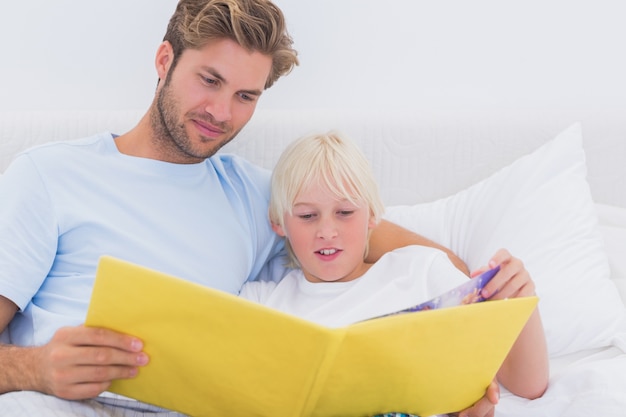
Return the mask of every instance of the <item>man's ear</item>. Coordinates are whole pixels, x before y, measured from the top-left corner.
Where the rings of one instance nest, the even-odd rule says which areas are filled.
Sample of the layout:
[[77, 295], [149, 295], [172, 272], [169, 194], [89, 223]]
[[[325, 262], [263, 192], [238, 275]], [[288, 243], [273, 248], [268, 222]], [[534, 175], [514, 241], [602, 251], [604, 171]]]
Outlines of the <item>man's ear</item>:
[[284, 230], [283, 226], [280, 225], [273, 222], [271, 222], [271, 226], [273, 231], [278, 235], [282, 237], [286, 237], [286, 234]]
[[172, 46], [169, 41], [164, 41], [158, 47], [155, 59], [155, 65], [157, 72], [158, 77], [161, 81], [165, 79], [169, 70], [174, 59], [174, 54]]

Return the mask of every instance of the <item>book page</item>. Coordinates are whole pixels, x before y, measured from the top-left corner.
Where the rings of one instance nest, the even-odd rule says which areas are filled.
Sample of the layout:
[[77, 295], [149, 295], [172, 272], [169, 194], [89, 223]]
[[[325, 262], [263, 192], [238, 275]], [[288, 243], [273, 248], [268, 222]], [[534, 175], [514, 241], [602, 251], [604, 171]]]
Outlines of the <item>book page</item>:
[[481, 291], [484, 287], [497, 273], [500, 269], [500, 265], [483, 273], [477, 277], [471, 278], [466, 282], [432, 299], [414, 306], [388, 314], [391, 315], [436, 309], [463, 305], [486, 301], [481, 295]]
[[331, 415], [351, 416], [370, 415], [399, 412], [423, 416], [455, 412], [467, 408], [482, 397], [536, 305], [537, 297], [523, 297], [514, 299], [491, 301], [425, 311], [414, 314], [400, 314], [359, 322], [349, 326], [328, 378], [326, 388], [315, 407], [313, 416], [320, 417]]

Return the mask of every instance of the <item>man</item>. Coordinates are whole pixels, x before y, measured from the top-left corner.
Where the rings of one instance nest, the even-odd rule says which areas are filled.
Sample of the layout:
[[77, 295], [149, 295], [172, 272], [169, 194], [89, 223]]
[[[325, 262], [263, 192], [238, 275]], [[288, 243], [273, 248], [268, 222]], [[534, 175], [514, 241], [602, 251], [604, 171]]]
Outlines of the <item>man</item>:
[[[235, 156], [214, 156], [218, 149], [234, 138], [251, 117], [262, 92], [299, 63], [280, 10], [267, 0], [181, 0], [168, 26], [164, 41], [157, 50], [155, 63], [159, 81], [153, 103], [135, 128], [120, 136], [103, 134], [71, 142], [46, 145], [19, 155], [5, 173], [0, 184], [0, 330], [8, 328], [12, 344], [0, 345], [0, 412], [7, 415], [41, 415], [38, 410], [53, 410], [54, 415], [141, 415], [138, 410], [150, 415], [174, 415], [165, 410], [110, 397], [99, 397], [114, 379], [132, 378], [149, 359], [142, 351], [142, 342], [131, 336], [83, 326], [99, 256], [108, 254], [235, 294], [245, 281], [256, 277], [275, 278], [283, 246], [268, 223], [269, 173]], [[372, 237], [370, 261], [391, 249], [411, 243], [434, 244], [386, 222]]]

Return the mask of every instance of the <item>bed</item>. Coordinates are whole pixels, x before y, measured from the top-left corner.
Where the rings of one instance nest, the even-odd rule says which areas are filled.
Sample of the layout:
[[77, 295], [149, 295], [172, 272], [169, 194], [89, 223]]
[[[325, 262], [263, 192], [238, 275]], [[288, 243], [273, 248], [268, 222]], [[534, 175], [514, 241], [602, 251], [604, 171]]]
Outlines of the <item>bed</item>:
[[[540, 400], [523, 400], [503, 390], [496, 416], [626, 416], [626, 187], [626, 111], [618, 109], [602, 112], [509, 112], [503, 111], [419, 112], [408, 109], [380, 112], [359, 112], [343, 109], [280, 110], [259, 109], [251, 122], [224, 151], [238, 153], [270, 169], [286, 144], [300, 135], [338, 129], [357, 141], [371, 162], [387, 207], [387, 218], [450, 247], [466, 261], [470, 269], [480, 266], [498, 247], [506, 247], [523, 260], [535, 281], [550, 352], [551, 376], [548, 390]], [[51, 140], [81, 137], [99, 131], [125, 132], [140, 118], [142, 111], [30, 112], [0, 114], [0, 174], [19, 150]]]

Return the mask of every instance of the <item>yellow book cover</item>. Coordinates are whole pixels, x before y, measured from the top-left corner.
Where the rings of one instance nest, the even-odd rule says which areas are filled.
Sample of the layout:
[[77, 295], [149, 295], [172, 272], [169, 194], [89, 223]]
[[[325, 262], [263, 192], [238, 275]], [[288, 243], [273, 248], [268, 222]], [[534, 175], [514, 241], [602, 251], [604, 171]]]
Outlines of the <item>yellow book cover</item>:
[[208, 416], [269, 416], [273, 417], [324, 416], [366, 416], [395, 411], [425, 416], [465, 409], [482, 396], [537, 303], [537, 297], [530, 297], [488, 302], [382, 317], [339, 328], [328, 328], [225, 293], [104, 255], [100, 261], [85, 325], [105, 327], [142, 338], [150, 361], [134, 379], [113, 381], [110, 391], [197, 417]]

